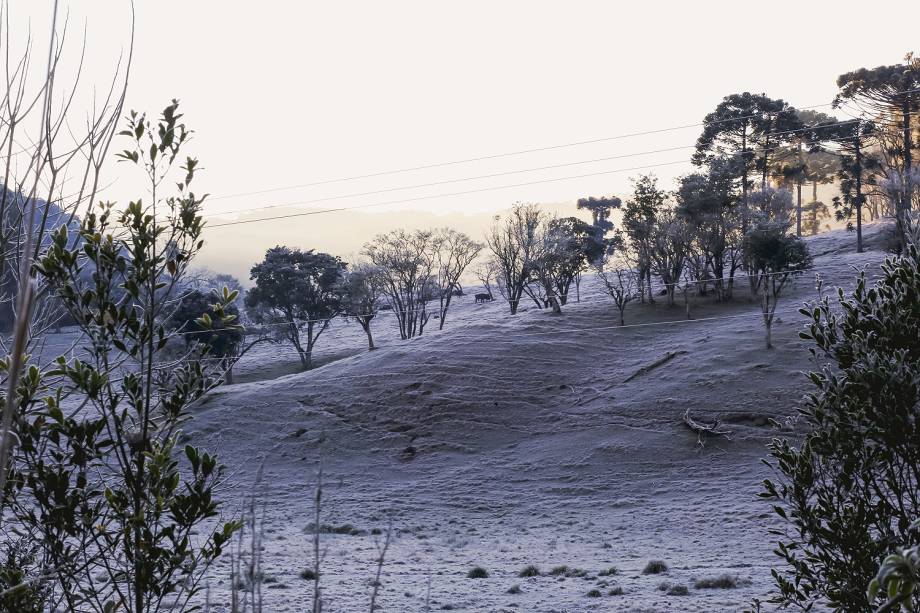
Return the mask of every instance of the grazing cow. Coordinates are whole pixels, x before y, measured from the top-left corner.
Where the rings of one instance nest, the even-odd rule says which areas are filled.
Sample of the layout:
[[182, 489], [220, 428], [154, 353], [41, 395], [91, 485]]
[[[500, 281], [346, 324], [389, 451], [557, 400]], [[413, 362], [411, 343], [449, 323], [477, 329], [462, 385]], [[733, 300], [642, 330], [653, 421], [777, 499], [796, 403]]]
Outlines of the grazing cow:
[[475, 304], [483, 303], [487, 301], [492, 301], [493, 299], [491, 295], [487, 293], [476, 293], [475, 296]]

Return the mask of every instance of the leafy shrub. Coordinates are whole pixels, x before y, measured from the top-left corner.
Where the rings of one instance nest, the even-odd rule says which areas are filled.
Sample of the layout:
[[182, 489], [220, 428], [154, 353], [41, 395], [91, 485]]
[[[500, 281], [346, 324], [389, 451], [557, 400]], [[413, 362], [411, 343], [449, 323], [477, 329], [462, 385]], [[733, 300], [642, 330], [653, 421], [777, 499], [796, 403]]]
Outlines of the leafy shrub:
[[[213, 491], [223, 471], [216, 457], [190, 445], [179, 446], [189, 407], [220, 381], [193, 362], [165, 365], [157, 358], [170, 339], [165, 325], [170, 291], [177, 287], [191, 260], [203, 245], [201, 202], [190, 189], [199, 162], [186, 157], [176, 195], [143, 204], [139, 198], [118, 212], [110, 202], [86, 212], [76, 238], [62, 225], [35, 266], [35, 274], [58, 299], [86, 339], [76, 357], [60, 356], [47, 371], [31, 364], [23, 373], [12, 373], [14, 360], [0, 360], [2, 375], [19, 378], [15, 449], [0, 511], [34, 539], [52, 602], [60, 602], [65, 610], [158, 611], [164, 608], [164, 595], [170, 595], [170, 607], [181, 610], [202, 587], [201, 578], [239, 526], [238, 522], [219, 523], [220, 508]], [[155, 122], [132, 111], [125, 134], [133, 143], [119, 157], [140, 167], [150, 181], [152, 195], [170, 171], [188, 134], [175, 100]], [[229, 327], [229, 292], [213, 308], [214, 317], [201, 316], [202, 326]], [[62, 400], [77, 398], [82, 409], [75, 413]]]
[[23, 538], [18, 540], [10, 540], [5, 544], [4, 557], [0, 566], [0, 611], [15, 611], [19, 613], [41, 613], [46, 610], [48, 591], [43, 582], [39, 581], [28, 582], [41, 574], [36, 557], [39, 552], [39, 547]]
[[[167, 322], [168, 327], [181, 333], [186, 345], [197, 343], [208, 346], [208, 354], [216, 358], [228, 358], [235, 354], [244, 338], [244, 332], [240, 326], [217, 326], [205, 325], [220, 316], [233, 318], [227, 321], [238, 322], [239, 310], [233, 302], [224, 305], [224, 297], [217, 288], [208, 293], [195, 289], [183, 294]], [[222, 309], [222, 316], [217, 313], [216, 308]], [[208, 317], [203, 320], [204, 314]]]
[[[761, 496], [773, 502], [775, 511], [789, 528], [779, 531], [778, 555], [787, 563], [787, 569], [774, 571], [779, 603], [806, 607], [823, 599], [836, 611], [865, 611], [880, 602], [878, 593], [868, 597], [865, 588], [875, 575], [878, 563], [887, 553], [920, 536], [912, 521], [920, 512], [920, 350], [920, 254], [916, 244], [910, 244], [901, 258], [887, 259], [882, 268], [882, 277], [871, 288], [864, 272], [858, 275], [855, 289], [848, 295], [838, 290], [839, 308], [832, 308], [828, 298], [801, 312], [811, 320], [801, 338], [812, 341], [814, 358], [825, 362], [819, 371], [808, 374], [816, 390], [808, 396], [801, 412], [810, 431], [798, 448], [779, 438], [770, 445], [770, 464], [779, 472], [775, 480], [766, 479]], [[913, 604], [920, 604], [920, 598], [914, 593]]]
[[874, 600], [881, 596], [888, 598], [878, 611], [899, 611], [902, 607], [911, 605], [920, 575], [920, 547], [914, 546], [899, 551], [886, 557], [868, 588], [867, 593], [869, 599]]

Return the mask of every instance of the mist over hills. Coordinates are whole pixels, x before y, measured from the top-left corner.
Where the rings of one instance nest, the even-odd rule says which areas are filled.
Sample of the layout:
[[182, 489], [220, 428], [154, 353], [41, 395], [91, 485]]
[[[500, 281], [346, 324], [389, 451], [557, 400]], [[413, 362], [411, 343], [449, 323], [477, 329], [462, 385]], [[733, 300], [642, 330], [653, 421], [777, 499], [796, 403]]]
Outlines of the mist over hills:
[[[349, 262], [359, 256], [363, 245], [377, 234], [400, 228], [408, 230], [448, 226], [465, 233], [475, 240], [482, 241], [485, 231], [493, 222], [495, 215], [503, 215], [508, 209], [491, 212], [461, 213], [412, 210], [364, 211], [344, 211], [321, 215], [310, 215], [275, 221], [267, 221], [209, 228], [205, 232], [206, 246], [197, 262], [198, 266], [220, 272], [231, 273], [248, 287], [250, 268], [264, 256], [266, 248], [279, 245], [315, 250], [339, 255]], [[577, 210], [573, 201], [550, 203], [542, 207], [552, 215], [575, 216], [590, 222], [590, 214]], [[304, 208], [285, 208], [239, 216], [240, 221], [283, 216], [289, 214], [306, 212]], [[235, 219], [214, 217], [208, 223], [214, 225]]]

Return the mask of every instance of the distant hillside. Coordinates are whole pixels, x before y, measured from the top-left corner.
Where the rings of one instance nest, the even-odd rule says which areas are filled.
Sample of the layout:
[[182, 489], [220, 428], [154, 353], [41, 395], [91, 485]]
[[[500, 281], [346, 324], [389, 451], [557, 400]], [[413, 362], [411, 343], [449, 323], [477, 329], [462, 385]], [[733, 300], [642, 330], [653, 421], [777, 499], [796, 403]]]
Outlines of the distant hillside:
[[[35, 199], [36, 217], [34, 224], [34, 228], [37, 233], [44, 226], [42, 245], [50, 244], [51, 231], [65, 224], [75, 233], [80, 228], [80, 219], [75, 216], [71, 221], [70, 213], [63, 210], [58, 204], [40, 199]], [[20, 192], [6, 189], [0, 186], [0, 195], [6, 194], [6, 204], [4, 212], [7, 226], [18, 226], [23, 215], [28, 219], [29, 211], [26, 205], [28, 199]], [[16, 284], [8, 273], [4, 278], [0, 279], [0, 294], [4, 300], [0, 302], [0, 330], [8, 330], [12, 322], [12, 306], [8, 298], [17, 292]]]
[[[47, 235], [49, 230], [55, 229], [67, 223], [70, 230], [78, 230], [80, 226], [80, 218], [75, 215], [71, 221], [69, 212], [64, 210], [55, 202], [50, 203], [38, 197], [35, 201], [36, 210], [35, 229], [41, 228], [43, 224]], [[25, 207], [27, 199], [21, 192], [7, 189], [0, 185], [1, 195], [6, 192], [6, 206], [5, 213], [8, 224], [18, 224], [20, 215], [29, 216], [29, 210]], [[42, 243], [47, 243], [50, 237], [46, 235]]]

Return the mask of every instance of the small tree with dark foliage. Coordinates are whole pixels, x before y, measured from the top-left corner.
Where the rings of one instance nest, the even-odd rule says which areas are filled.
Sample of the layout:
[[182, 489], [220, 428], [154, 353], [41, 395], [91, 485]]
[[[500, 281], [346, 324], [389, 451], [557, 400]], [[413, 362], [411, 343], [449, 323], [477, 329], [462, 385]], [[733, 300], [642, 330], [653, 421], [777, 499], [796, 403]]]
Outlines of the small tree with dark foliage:
[[[244, 330], [238, 325], [239, 311], [234, 302], [238, 295], [238, 291], [225, 288], [221, 291], [215, 290], [208, 292], [196, 289], [185, 293], [181, 298], [176, 308], [171, 314], [167, 323], [174, 332], [181, 335], [187, 348], [196, 345], [205, 346], [208, 357], [220, 360], [221, 370], [227, 370], [232, 360], [238, 355], [240, 346], [245, 338]], [[204, 323], [216, 321], [218, 308], [223, 308], [224, 315], [233, 325], [215, 326]]]
[[762, 222], [745, 236], [745, 254], [748, 259], [752, 293], [760, 295], [766, 334], [766, 349], [772, 348], [772, 326], [779, 297], [789, 281], [802, 273], [811, 266], [811, 258], [806, 244], [800, 238], [786, 234], [788, 224], [780, 223]]
[[[293, 344], [305, 370], [312, 367], [312, 354], [317, 341], [333, 319], [342, 312], [341, 281], [345, 272], [345, 265], [338, 257], [327, 254], [279, 246], [268, 250], [264, 260], [251, 269], [251, 278], [256, 284], [246, 295], [246, 304], [256, 322], [277, 326], [278, 332]], [[301, 336], [302, 329], [306, 334], [305, 340]]]

